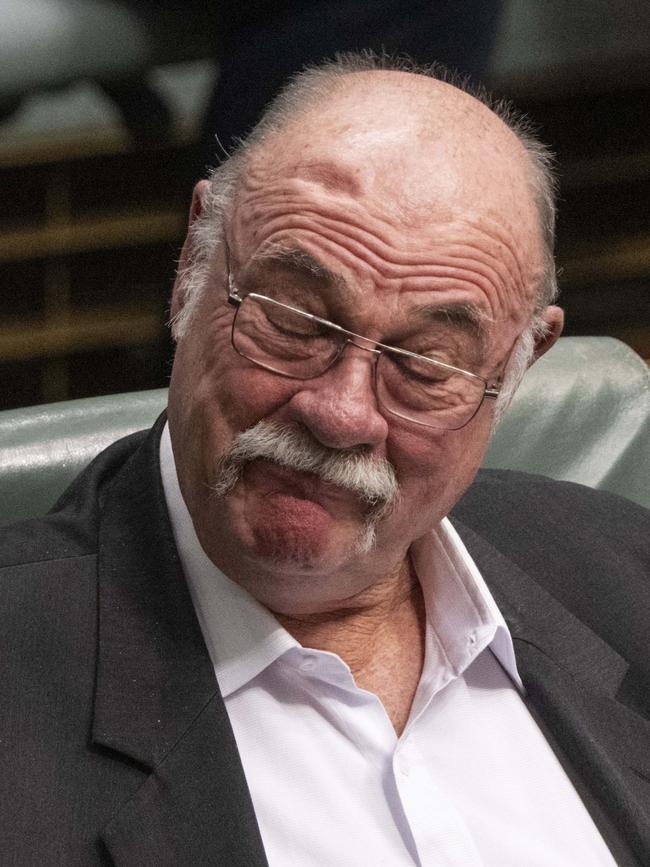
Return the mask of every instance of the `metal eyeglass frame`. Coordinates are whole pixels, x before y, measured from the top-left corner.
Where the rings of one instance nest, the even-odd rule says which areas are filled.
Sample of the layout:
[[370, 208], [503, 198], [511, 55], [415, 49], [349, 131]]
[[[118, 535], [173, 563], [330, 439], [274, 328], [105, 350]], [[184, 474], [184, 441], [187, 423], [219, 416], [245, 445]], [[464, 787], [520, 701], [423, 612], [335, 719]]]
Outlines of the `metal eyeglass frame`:
[[[231, 328], [231, 344], [237, 353], [259, 367], [282, 376], [303, 381], [316, 378], [332, 368], [342, 355], [348, 345], [373, 353], [378, 357], [384, 352], [410, 357], [439, 368], [468, 377], [483, 384], [483, 394], [472, 415], [457, 428], [443, 428], [402, 414], [387, 406], [383, 407], [391, 414], [413, 423], [435, 429], [458, 430], [466, 426], [475, 416], [486, 399], [496, 399], [500, 393], [500, 385], [492, 386], [482, 377], [469, 371], [399, 348], [377, 342], [345, 329], [333, 322], [258, 293], [249, 293], [243, 299], [239, 294], [230, 269], [228, 269], [228, 303], [236, 309]], [[235, 330], [238, 310], [247, 297], [259, 298], [300, 315], [308, 320], [330, 329], [345, 338], [336, 354], [322, 371], [314, 375], [301, 377], [273, 367], [243, 353], [239, 350], [235, 342]], [[375, 394], [378, 395], [377, 382], [377, 363], [374, 367], [374, 380]], [[373, 345], [365, 346], [356, 341], [363, 341]]]

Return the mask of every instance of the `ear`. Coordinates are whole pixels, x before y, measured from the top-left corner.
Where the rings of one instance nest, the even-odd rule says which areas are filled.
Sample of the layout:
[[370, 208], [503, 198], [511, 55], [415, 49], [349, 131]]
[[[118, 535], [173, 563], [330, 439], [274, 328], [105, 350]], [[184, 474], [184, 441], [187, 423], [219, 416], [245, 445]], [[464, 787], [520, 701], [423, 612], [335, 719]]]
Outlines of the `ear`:
[[547, 307], [542, 314], [542, 318], [547, 326], [546, 333], [536, 337], [534, 350], [531, 364], [539, 358], [553, 346], [560, 336], [562, 332], [564, 324], [564, 311], [559, 307], [553, 305]]
[[191, 230], [194, 223], [202, 214], [206, 195], [209, 188], [209, 181], [201, 180], [194, 187], [188, 222], [188, 231], [184, 242], [179, 260], [176, 279], [172, 291], [170, 317], [172, 322], [183, 307], [185, 283], [182, 275], [193, 259], [193, 246], [194, 240]]

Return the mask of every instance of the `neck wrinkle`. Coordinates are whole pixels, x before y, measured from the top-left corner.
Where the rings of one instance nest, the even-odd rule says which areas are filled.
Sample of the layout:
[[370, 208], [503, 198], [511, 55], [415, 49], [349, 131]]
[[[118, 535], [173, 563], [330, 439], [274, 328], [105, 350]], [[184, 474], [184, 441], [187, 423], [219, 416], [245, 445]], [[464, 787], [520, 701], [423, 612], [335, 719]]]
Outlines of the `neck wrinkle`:
[[396, 571], [395, 578], [381, 584], [381, 594], [373, 593], [370, 599], [357, 597], [330, 611], [315, 614], [291, 615], [273, 612], [280, 623], [303, 647], [335, 653], [348, 664], [356, 680], [369, 670], [376, 668], [382, 658], [389, 652], [393, 654], [403, 640], [406, 631], [410, 633], [419, 632], [424, 648], [425, 608], [422, 591], [409, 555]]

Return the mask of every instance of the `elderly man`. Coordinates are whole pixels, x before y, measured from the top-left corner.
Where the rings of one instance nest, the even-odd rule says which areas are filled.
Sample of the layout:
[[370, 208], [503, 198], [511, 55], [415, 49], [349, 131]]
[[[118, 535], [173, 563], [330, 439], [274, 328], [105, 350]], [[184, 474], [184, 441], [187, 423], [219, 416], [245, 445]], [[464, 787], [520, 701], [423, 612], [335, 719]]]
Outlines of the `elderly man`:
[[[551, 185], [545, 152], [520, 125], [464, 91], [433, 77], [356, 58], [306, 72], [281, 96], [243, 147], [196, 190], [171, 311], [177, 344], [167, 420], [110, 448], [89, 467], [46, 519], [8, 532], [2, 557], [4, 665], [11, 674], [3, 696], [0, 850], [5, 864], [228, 865], [601, 865], [649, 863], [647, 728], [643, 713], [647, 665], [647, 514], [613, 496], [509, 473], [488, 473], [473, 482], [497, 416], [529, 362], [550, 347], [561, 331], [562, 312], [553, 305]], [[465, 493], [452, 526], [446, 516]]]

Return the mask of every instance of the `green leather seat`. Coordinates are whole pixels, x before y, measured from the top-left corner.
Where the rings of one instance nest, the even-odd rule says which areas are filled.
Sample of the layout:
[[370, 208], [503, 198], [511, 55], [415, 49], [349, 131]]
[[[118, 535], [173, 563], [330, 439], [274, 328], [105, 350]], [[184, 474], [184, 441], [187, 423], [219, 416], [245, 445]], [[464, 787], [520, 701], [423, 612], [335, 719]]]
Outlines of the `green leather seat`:
[[[523, 470], [606, 489], [650, 507], [650, 378], [644, 361], [624, 344], [611, 338], [564, 338], [529, 370], [512, 404], [496, 432], [485, 460], [485, 466]], [[149, 426], [166, 405], [166, 390], [160, 390], [100, 397], [0, 412], [0, 525], [45, 513], [79, 471], [102, 449], [121, 436]]]

